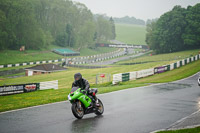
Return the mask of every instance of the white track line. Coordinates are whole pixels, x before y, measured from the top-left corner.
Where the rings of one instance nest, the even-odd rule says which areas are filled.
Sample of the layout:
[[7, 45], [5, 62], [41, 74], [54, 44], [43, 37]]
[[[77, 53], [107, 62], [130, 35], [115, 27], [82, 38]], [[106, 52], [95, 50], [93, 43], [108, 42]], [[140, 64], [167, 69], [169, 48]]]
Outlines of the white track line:
[[174, 81], [172, 82], [177, 82], [181, 81], [186, 80], [196, 75], [200, 75], [200, 72], [198, 72], [194, 74], [193, 75], [186, 78]]
[[[185, 120], [193, 115], [194, 115], [200, 112], [200, 110], [199, 110], [195, 112], [177, 121], [168, 127], [167, 130], [169, 129], [173, 129], [173, 125], [174, 126], [182, 122], [184, 122], [184, 120]], [[174, 129], [176, 129], [175, 127]], [[178, 128], [177, 127], [177, 129], [178, 129]]]
[[160, 131], [164, 131], [175, 130], [185, 129], [194, 128], [200, 126], [200, 125], [197, 125], [187, 126], [183, 128], [174, 128], [172, 127], [182, 122], [184, 122], [184, 120], [185, 120], [193, 115], [194, 115], [200, 112], [200, 110], [199, 110], [195, 112], [177, 121], [172, 124], [167, 128], [165, 129], [160, 129], [155, 131], [149, 132], [152, 133], [156, 133]]

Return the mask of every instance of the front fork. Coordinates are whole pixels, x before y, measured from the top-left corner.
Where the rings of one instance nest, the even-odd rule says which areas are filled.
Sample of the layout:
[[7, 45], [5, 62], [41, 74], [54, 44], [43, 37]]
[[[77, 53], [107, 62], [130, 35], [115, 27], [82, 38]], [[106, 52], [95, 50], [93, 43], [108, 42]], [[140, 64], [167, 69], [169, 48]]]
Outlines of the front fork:
[[77, 103], [77, 105], [78, 109], [82, 111], [83, 109], [82, 104], [79, 100]]

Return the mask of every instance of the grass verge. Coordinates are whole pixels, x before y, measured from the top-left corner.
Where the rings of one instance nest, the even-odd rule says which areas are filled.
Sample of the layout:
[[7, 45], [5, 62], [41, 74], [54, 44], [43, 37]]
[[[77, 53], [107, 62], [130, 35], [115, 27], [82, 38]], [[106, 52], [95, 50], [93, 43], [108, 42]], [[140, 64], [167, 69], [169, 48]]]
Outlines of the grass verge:
[[[0, 65], [7, 64], [23, 63], [26, 62], [40, 61], [53, 60], [64, 58], [64, 56], [59, 55], [52, 52], [50, 51], [52, 50], [26, 50], [25, 52], [21, 52], [16, 50], [3, 50], [5, 51], [0, 51]], [[86, 56], [100, 54], [114, 51], [117, 49], [115, 48], [107, 48], [102, 47], [94, 49], [85, 48], [81, 49], [80, 53], [82, 57], [83, 56]]]
[[195, 127], [197, 128], [185, 129], [178, 130], [168, 131], [162, 131], [156, 133], [200, 133], [200, 127]]
[[173, 61], [180, 60], [193, 56], [197, 55], [199, 53], [199, 49], [194, 49], [196, 50], [190, 50], [178, 52], [164, 54], [160, 54], [151, 56], [144, 56], [137, 58], [135, 58], [123, 61], [118, 62], [115, 64], [131, 63], [141, 62], [152, 61]]
[[139, 44], [143, 45], [146, 44], [145, 40], [146, 28], [147, 27], [143, 26], [128, 24], [119, 24], [117, 23], [115, 24], [116, 28], [116, 40], [126, 43], [131, 44]]
[[[1, 96], [0, 99], [0, 112], [16, 109], [28, 107], [38, 105], [50, 103], [67, 100], [67, 96], [70, 91], [70, 88], [66, 89], [50, 90], [39, 91], [27, 93], [13, 95], [5, 96]], [[93, 85], [90, 87], [95, 87], [99, 88], [99, 93], [106, 93], [114, 91], [142, 86], [145, 86], [149, 84], [147, 83], [162, 83], [169, 82], [185, 78], [194, 74], [200, 71], [200, 61], [196, 61], [180, 68], [178, 68], [172, 71], [170, 71], [145, 78], [144, 78], [137, 80], [120, 83], [117, 85], [112, 86], [111, 82], [109, 83], [104, 84], [96, 86], [97, 85]], [[72, 78], [72, 77], [73, 76], [69, 77]]]

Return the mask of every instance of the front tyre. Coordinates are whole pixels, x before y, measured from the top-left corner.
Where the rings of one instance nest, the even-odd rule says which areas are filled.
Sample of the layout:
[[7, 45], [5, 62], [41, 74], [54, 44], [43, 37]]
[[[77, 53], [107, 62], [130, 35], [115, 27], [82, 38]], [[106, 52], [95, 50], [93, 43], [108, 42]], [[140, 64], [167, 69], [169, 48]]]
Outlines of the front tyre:
[[103, 104], [99, 98], [98, 100], [99, 104], [99, 108], [98, 106], [96, 113], [94, 114], [98, 115], [102, 115], [104, 111], [104, 107]]
[[73, 103], [71, 108], [72, 110], [73, 115], [77, 118], [80, 119], [82, 119], [84, 115], [84, 110], [82, 106], [80, 101], [76, 101], [78, 102]]

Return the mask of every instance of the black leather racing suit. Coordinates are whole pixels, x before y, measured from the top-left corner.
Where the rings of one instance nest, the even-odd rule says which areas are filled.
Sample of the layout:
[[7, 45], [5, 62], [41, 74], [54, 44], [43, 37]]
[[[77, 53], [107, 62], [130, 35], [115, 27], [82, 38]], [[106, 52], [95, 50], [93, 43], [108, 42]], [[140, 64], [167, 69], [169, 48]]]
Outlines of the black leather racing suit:
[[85, 79], [83, 78], [79, 79], [81, 80], [75, 81], [72, 83], [72, 87], [78, 87], [82, 89], [80, 90], [85, 90], [87, 93], [89, 91], [90, 85], [88, 81]]
[[85, 90], [87, 96], [89, 96], [92, 100], [94, 104], [97, 98], [96, 96], [93, 96], [90, 94], [89, 93], [90, 84], [89, 83], [86, 79], [82, 78], [80, 80], [76, 81], [75, 80], [72, 84], [72, 87], [78, 87], [82, 89], [80, 90]]

